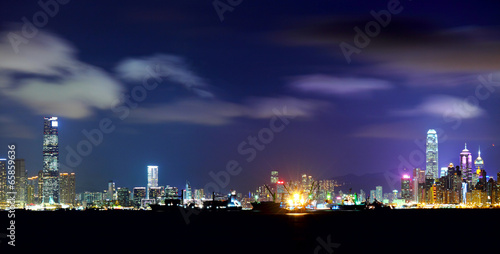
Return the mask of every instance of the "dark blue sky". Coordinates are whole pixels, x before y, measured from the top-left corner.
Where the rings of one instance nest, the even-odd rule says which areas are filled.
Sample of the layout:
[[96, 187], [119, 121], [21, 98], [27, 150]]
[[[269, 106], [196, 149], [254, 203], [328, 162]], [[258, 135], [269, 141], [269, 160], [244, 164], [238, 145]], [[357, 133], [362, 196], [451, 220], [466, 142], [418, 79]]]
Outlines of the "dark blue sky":
[[[499, 150], [492, 144], [499, 143], [500, 69], [500, 22], [498, 1], [463, 2], [449, 1], [429, 2], [401, 1], [385, 26], [376, 25], [368, 42], [355, 43], [356, 27], [365, 32], [365, 25], [377, 23], [372, 11], [387, 21], [388, 1], [256, 1], [244, 0], [231, 11], [224, 12], [222, 22], [211, 1], [129, 1], [109, 2], [72, 0], [56, 9], [50, 5], [51, 16], [35, 1], [3, 1], [0, 11], [0, 143], [5, 158], [8, 143], [17, 143], [18, 157], [25, 158], [30, 177], [42, 168], [42, 140], [43, 116], [60, 116], [60, 159], [66, 170], [77, 173], [77, 191], [102, 191], [109, 180], [114, 180], [119, 187], [146, 186], [146, 165], [159, 165], [159, 185], [182, 186], [187, 179], [198, 189], [213, 181], [208, 173], [224, 171], [228, 161], [235, 160], [242, 166], [242, 171], [231, 177], [227, 187], [246, 192], [267, 181], [271, 170], [278, 170], [282, 178], [289, 179], [306, 173], [318, 178], [330, 178], [347, 174], [362, 174], [397, 170], [403, 157], [414, 167], [424, 167], [423, 154], [415, 141], [424, 138], [428, 128], [439, 129], [439, 166], [457, 162], [465, 141], [475, 158], [479, 145], [489, 176], [500, 170]], [[251, 136], [265, 135], [276, 111], [283, 112], [284, 106], [290, 119], [282, 131], [274, 133], [271, 141], [248, 163], [249, 153], [239, 152], [237, 148]], [[68, 149], [76, 150], [87, 139], [81, 131], [97, 128], [103, 119], [110, 119], [114, 128], [78, 163], [68, 162]], [[347, 44], [358, 48], [348, 62], [340, 47]], [[36, 27], [36, 32], [23, 22], [24, 17]], [[144, 79], [155, 87], [148, 90], [143, 87]], [[128, 104], [120, 97], [134, 95]], [[243, 144], [240, 150], [249, 151], [250, 145]]]

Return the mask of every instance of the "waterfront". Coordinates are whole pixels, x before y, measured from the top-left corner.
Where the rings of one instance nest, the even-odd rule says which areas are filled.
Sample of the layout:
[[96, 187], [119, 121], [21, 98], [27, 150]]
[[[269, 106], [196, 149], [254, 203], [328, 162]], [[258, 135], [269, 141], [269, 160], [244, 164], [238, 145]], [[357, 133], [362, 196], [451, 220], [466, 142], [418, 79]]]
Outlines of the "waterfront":
[[[329, 245], [335, 253], [363, 253], [371, 251], [397, 253], [428, 253], [441, 249], [446, 252], [482, 249], [494, 244], [497, 236], [492, 230], [500, 225], [498, 221], [499, 209], [409, 209], [405, 210], [373, 211], [336, 211], [309, 213], [263, 214], [250, 211], [230, 212], [202, 212], [198, 214], [190, 214], [188, 224], [180, 211], [159, 212], [147, 211], [83, 211], [32, 212], [20, 210], [16, 211], [16, 249], [40, 249], [48, 242], [57, 243], [58, 252], [76, 249], [90, 251], [102, 248], [112, 248], [116, 250], [126, 250], [131, 248], [150, 249], [155, 251], [181, 253], [197, 253], [209, 251], [216, 253], [313, 253], [330, 253], [323, 245]], [[7, 214], [3, 211], [0, 215], [2, 225], [8, 225]]]

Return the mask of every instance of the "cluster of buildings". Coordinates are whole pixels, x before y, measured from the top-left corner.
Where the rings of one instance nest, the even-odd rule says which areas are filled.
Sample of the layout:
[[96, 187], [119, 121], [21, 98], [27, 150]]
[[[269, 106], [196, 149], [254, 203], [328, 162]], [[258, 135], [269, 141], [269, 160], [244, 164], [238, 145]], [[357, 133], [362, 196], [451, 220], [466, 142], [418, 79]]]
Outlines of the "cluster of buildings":
[[15, 199], [15, 206], [18, 208], [26, 208], [32, 206], [52, 208], [69, 207], [75, 205], [75, 173], [67, 173], [59, 172], [59, 157], [58, 134], [58, 117], [44, 117], [43, 144], [43, 167], [36, 176], [28, 177], [28, 173], [26, 168], [24, 159], [18, 159], [14, 160], [15, 170], [15, 180], [13, 188], [12, 188], [7, 180], [6, 159], [0, 159], [0, 208], [5, 208], [6, 204], [6, 193], [13, 189], [16, 192]]
[[484, 161], [481, 157], [480, 148], [478, 151], [478, 156], [474, 161], [471, 153], [467, 148], [467, 143], [459, 156], [459, 162], [456, 166], [452, 163], [438, 170], [438, 142], [436, 130], [431, 129], [427, 132], [426, 149], [426, 169], [414, 168], [412, 174], [404, 174], [401, 179], [401, 197], [408, 203], [429, 204], [434, 205], [451, 204], [477, 207], [490, 206], [500, 203], [500, 171], [497, 175], [497, 181], [487, 175], [485, 168]]
[[148, 204], [157, 204], [162, 203], [164, 199], [171, 199], [180, 198], [178, 188], [167, 185], [163, 186], [158, 186], [158, 166], [150, 165], [147, 168], [147, 177], [148, 179], [146, 187], [135, 187], [131, 190], [126, 187], [116, 187], [115, 181], [109, 181], [107, 188], [101, 192], [91, 192], [87, 191], [77, 194], [77, 204], [83, 207], [102, 208], [104, 207], [117, 209], [136, 208], [147, 207]]
[[271, 171], [270, 182], [257, 187], [254, 192], [249, 192], [248, 200], [243, 200], [243, 204], [247, 204], [256, 201], [258, 202], [267, 201], [283, 202], [289, 199], [290, 193], [298, 193], [306, 199], [310, 200], [314, 200], [318, 203], [331, 202], [334, 196], [335, 187], [341, 186], [334, 180], [325, 179], [319, 180], [315, 180], [312, 175], [303, 174], [299, 180], [286, 180], [282, 178], [279, 178], [278, 171]]

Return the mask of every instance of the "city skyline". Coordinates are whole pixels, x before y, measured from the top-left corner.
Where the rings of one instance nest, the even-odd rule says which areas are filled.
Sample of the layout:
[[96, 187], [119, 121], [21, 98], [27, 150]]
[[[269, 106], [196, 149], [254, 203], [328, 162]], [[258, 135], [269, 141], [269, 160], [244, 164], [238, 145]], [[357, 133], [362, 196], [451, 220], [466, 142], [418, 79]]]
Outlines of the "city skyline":
[[[111, 178], [125, 187], [142, 186], [148, 179], [143, 173], [146, 165], [158, 165], [162, 170], [158, 180], [174, 186], [184, 186], [187, 178], [193, 186], [205, 186], [235, 161], [241, 170], [234, 171], [226, 188], [250, 189], [267, 178], [268, 170], [279, 170], [283, 177], [294, 178], [304, 173], [326, 179], [349, 175], [366, 175], [417, 167], [425, 169], [425, 130], [434, 129], [439, 137], [439, 170], [450, 162], [457, 163], [456, 153], [461, 151], [465, 142], [473, 152], [481, 145], [481, 156], [496, 172], [500, 164], [496, 143], [500, 142], [497, 127], [500, 120], [496, 112], [500, 105], [497, 52], [500, 47], [497, 27], [500, 23], [495, 11], [500, 3], [492, 1], [473, 3], [402, 1], [392, 6], [385, 2], [362, 1], [328, 2], [306, 5], [299, 1], [288, 1], [286, 7], [257, 0], [239, 5], [232, 11], [225, 12], [223, 21], [212, 3], [178, 2], [169, 3], [124, 1], [121, 5], [97, 2], [60, 4], [53, 16], [37, 2], [26, 4], [13, 2], [0, 11], [0, 90], [0, 148], [16, 142], [18, 157], [24, 158], [30, 178], [42, 170], [40, 148], [42, 143], [40, 117], [57, 116], [59, 127], [65, 130], [59, 133], [59, 171], [77, 174], [76, 191], [101, 191]], [[368, 36], [369, 45], [360, 45], [362, 36]], [[446, 15], [434, 13], [435, 8], [446, 9]], [[46, 14], [47, 22], [32, 19]], [[103, 14], [94, 20], [96, 8]], [[81, 31], [93, 31], [84, 36]], [[365, 32], [372, 24], [374, 30]]]

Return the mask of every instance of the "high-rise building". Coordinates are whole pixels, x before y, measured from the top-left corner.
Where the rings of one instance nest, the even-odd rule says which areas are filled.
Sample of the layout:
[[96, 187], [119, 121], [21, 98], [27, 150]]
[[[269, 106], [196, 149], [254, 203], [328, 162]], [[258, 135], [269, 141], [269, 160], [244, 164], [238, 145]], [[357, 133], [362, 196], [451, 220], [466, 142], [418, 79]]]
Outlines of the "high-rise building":
[[160, 198], [161, 197], [162, 187], [150, 187], [149, 190], [149, 198], [147, 199], [154, 199], [156, 200]]
[[37, 180], [38, 178], [38, 197], [37, 202], [38, 204], [42, 204], [43, 202], [43, 182], [44, 184], [43, 179], [44, 181], [43, 177], [44, 175], [43, 170], [39, 170]]
[[148, 188], [147, 195], [147, 199], [150, 199], [149, 194], [150, 191], [148, 190], [152, 187], [158, 187], [158, 166], [154, 166], [151, 165], [147, 166], [147, 174], [148, 178], [147, 187]]
[[141, 200], [146, 198], [146, 187], [134, 187], [133, 192], [133, 198], [134, 206], [136, 207], [140, 207], [141, 203]]
[[25, 160], [23, 159], [16, 159], [14, 160], [15, 170], [15, 182], [14, 184], [16, 195], [15, 203], [17, 207], [24, 207], [26, 203], [26, 198], [27, 176], [27, 171], [25, 165]]
[[111, 201], [115, 200], [117, 199], [116, 194], [116, 188], [115, 184], [111, 179], [108, 183], [108, 187], [107, 191], [106, 200]]
[[38, 201], [38, 176], [34, 176], [32, 177], [28, 177], [27, 181], [26, 196], [26, 204], [29, 205], [36, 204]]
[[276, 184], [278, 180], [278, 171], [271, 171], [271, 184]]
[[465, 148], [463, 150], [460, 154], [460, 169], [462, 173], [462, 177], [465, 181], [467, 184], [467, 191], [471, 191], [474, 186], [472, 186], [472, 176], [473, 172], [472, 167], [473, 169], [472, 162], [472, 156], [468, 149], [467, 148], [467, 144], [465, 144]]
[[[370, 195], [369, 199], [370, 197], [370, 202], [374, 202], [376, 198], [376, 190], [370, 190]], [[342, 196], [341, 194], [340, 196]]]
[[55, 203], [59, 203], [59, 160], [58, 137], [58, 117], [44, 117], [44, 125], [43, 148], [43, 192], [42, 203], [46, 204]]
[[117, 192], [117, 196], [118, 204], [121, 206], [125, 206], [125, 207], [130, 205], [130, 192], [128, 188], [122, 187], [118, 187]]
[[186, 189], [184, 191], [184, 200], [187, 201], [192, 199], [192, 191], [191, 186], [189, 182], [190, 181], [186, 181]]
[[382, 202], [383, 198], [383, 191], [382, 186], [376, 186], [376, 199], [381, 202]]
[[439, 178], [438, 163], [438, 139], [436, 131], [433, 129], [429, 129], [427, 133], [426, 148], [426, 175], [429, 171], [435, 179]]
[[474, 163], [475, 167], [475, 169], [484, 169], [484, 162], [482, 158], [481, 159], [481, 155], [480, 146], [478, 152], [478, 157], [476, 159]]
[[412, 195], [411, 190], [410, 192], [411, 186], [411, 176], [406, 174], [402, 176], [401, 181], [401, 198], [406, 200], [404, 201], [408, 202], [411, 201]]
[[74, 205], [75, 203], [76, 198], [75, 187], [75, 173], [60, 173], [60, 203], [62, 203], [70, 205]]
[[6, 159], [2, 158], [0, 158], [0, 203], [6, 202], [7, 183]]

